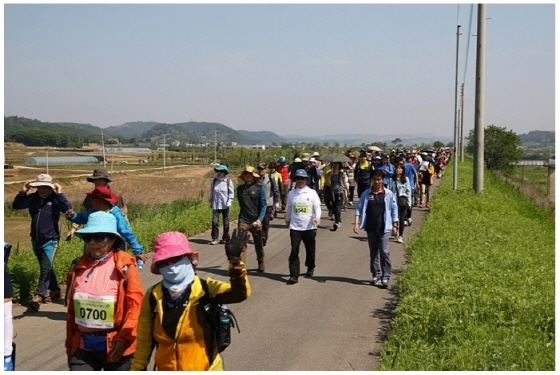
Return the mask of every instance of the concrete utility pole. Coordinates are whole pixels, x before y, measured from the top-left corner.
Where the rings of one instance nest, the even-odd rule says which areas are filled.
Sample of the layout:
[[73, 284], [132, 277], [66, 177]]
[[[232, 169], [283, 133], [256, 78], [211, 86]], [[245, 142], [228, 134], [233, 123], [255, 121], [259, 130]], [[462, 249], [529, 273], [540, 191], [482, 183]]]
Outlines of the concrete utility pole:
[[49, 165], [48, 152], [48, 148], [45, 149], [46, 153], [46, 173], [49, 174]]
[[473, 188], [476, 193], [482, 193], [484, 186], [484, 121], [484, 86], [485, 72], [484, 68], [485, 64], [485, 40], [486, 18], [486, 4], [478, 4], [477, 48], [476, 73], [475, 100], [475, 114], [474, 137], [474, 159], [473, 182]]
[[217, 130], [214, 130], [215, 135], [214, 150], [214, 164], [216, 164], [216, 160], [217, 144]]
[[464, 160], [464, 126], [463, 128], [464, 120], [464, 82], [461, 86], [461, 97], [460, 104], [461, 102], [460, 111], [461, 114], [460, 119], [460, 130], [459, 134], [460, 138], [460, 154], [461, 162], [465, 161]]
[[103, 166], [106, 167], [105, 153], [104, 140], [103, 131], [101, 132], [102, 142], [103, 159]]
[[453, 190], [457, 190], [458, 166], [458, 160], [457, 156], [459, 148], [458, 135], [458, 118], [457, 105], [458, 97], [457, 99], [458, 91], [458, 82], [459, 60], [459, 52], [460, 30], [461, 26], [457, 24], [457, 30], [456, 53], [456, 63], [455, 86], [455, 92], [454, 99], [455, 97], [454, 114], [454, 158], [453, 181]]
[[164, 137], [163, 148], [163, 169], [165, 169], [166, 164], [165, 151], [166, 145], [166, 141], [165, 134], [162, 136]]

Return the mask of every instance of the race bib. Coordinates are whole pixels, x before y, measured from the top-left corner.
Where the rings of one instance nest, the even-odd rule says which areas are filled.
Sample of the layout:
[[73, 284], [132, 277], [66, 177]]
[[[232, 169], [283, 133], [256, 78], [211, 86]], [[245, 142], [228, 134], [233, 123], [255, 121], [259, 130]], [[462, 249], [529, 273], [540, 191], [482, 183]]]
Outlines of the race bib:
[[292, 212], [297, 215], [300, 214], [311, 214], [311, 209], [309, 204], [303, 203], [294, 203], [292, 207]]
[[98, 296], [80, 292], [76, 292], [74, 295], [74, 304], [75, 320], [76, 324], [86, 328], [103, 329], [110, 329], [114, 327], [115, 296]]

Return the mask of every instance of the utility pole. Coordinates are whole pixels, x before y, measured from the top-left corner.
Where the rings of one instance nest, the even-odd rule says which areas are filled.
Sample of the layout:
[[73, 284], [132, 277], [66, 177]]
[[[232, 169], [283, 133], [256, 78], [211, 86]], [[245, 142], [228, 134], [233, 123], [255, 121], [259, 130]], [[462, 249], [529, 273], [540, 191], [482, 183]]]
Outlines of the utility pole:
[[164, 137], [163, 140], [164, 138], [163, 145], [163, 169], [165, 169], [166, 163], [165, 151], [166, 147], [166, 141], [165, 134], [162, 136]]
[[475, 102], [475, 115], [474, 138], [474, 159], [473, 182], [473, 188], [477, 194], [482, 193], [484, 186], [484, 97], [484, 86], [485, 72], [484, 68], [485, 62], [485, 40], [486, 18], [486, 4], [478, 4], [477, 48], [476, 73]]
[[49, 165], [48, 152], [48, 148], [45, 149], [46, 153], [46, 173], [49, 174]]
[[105, 152], [104, 139], [103, 135], [103, 131], [101, 132], [102, 142], [103, 159], [103, 166], [106, 167]]
[[217, 130], [214, 130], [215, 135], [214, 150], [214, 164], [216, 164], [216, 160], [217, 144]]
[[457, 24], [457, 30], [456, 53], [456, 63], [455, 86], [455, 94], [454, 123], [454, 157], [453, 180], [453, 190], [457, 190], [458, 166], [458, 160], [457, 156], [459, 147], [458, 146], [458, 120], [457, 105], [458, 97], [457, 99], [458, 89], [458, 81], [459, 59], [459, 52], [460, 30], [461, 26]]
[[464, 82], [461, 86], [461, 97], [460, 104], [461, 102], [460, 111], [461, 114], [460, 119], [460, 154], [461, 162], [465, 161], [464, 160], [464, 126], [463, 128], [464, 120]]

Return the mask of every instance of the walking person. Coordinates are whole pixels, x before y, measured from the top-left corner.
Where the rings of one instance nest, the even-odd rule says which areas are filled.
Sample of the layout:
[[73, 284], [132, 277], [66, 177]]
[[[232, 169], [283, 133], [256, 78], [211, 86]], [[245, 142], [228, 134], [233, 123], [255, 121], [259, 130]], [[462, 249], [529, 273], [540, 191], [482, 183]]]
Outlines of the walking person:
[[[234, 199], [234, 194], [235, 188], [233, 183], [227, 175], [230, 174], [226, 165], [218, 165], [213, 169], [216, 173], [210, 189], [209, 204], [213, 211], [211, 237], [210, 245], [215, 245], [219, 243], [223, 243], [229, 234], [229, 216], [232, 203]], [[221, 240], [219, 240], [219, 218], [221, 214], [222, 220], [223, 232]]]
[[[53, 302], [61, 297], [61, 291], [53, 267], [53, 263], [60, 237], [59, 219], [61, 214], [65, 213], [72, 208], [70, 203], [62, 192], [62, 187], [57, 183], [53, 183], [52, 177], [48, 174], [40, 174], [35, 181], [26, 182], [21, 190], [15, 198], [12, 207], [16, 209], [28, 209], [31, 217], [31, 242], [33, 251], [39, 263], [40, 273], [37, 288], [33, 297], [28, 306], [33, 311], [39, 311], [41, 303]], [[37, 188], [36, 192], [27, 194], [31, 188]]]
[[[258, 272], [265, 272], [265, 258], [262, 239], [263, 238], [262, 223], [265, 217], [267, 208], [267, 201], [264, 187], [259, 184], [260, 175], [255, 172], [253, 166], [246, 166], [242, 173], [238, 177], [245, 182], [237, 187], [236, 195], [240, 206], [240, 211], [238, 221], [238, 229], [248, 231], [252, 234], [257, 257], [258, 267]], [[245, 255], [247, 245], [245, 243], [243, 251]]]
[[334, 219], [333, 231], [335, 231], [342, 226], [341, 219], [341, 212], [344, 199], [344, 195], [347, 188], [345, 176], [341, 168], [343, 164], [340, 162], [333, 162], [330, 169], [325, 173], [325, 184], [329, 186], [331, 206]]
[[423, 163], [420, 167], [419, 172], [419, 176], [421, 172], [420, 182], [421, 180], [421, 203], [420, 207], [423, 208], [425, 207], [428, 208], [430, 207], [430, 188], [434, 181], [434, 167], [432, 161], [426, 157], [427, 160], [423, 162]]
[[389, 185], [389, 181], [394, 174], [394, 167], [390, 162], [389, 164], [389, 159], [388, 155], [384, 154], [381, 158], [381, 163], [375, 168], [381, 170], [382, 170], [384, 174], [383, 180], [383, 184], [386, 189]]
[[260, 163], [257, 168], [260, 177], [259, 181], [260, 185], [264, 187], [267, 204], [266, 213], [264, 218], [262, 222], [262, 242], [263, 246], [266, 246], [270, 224], [270, 219], [274, 213], [274, 206], [278, 203], [279, 199], [279, 192], [277, 182], [277, 180], [271, 173], [267, 174], [266, 171], [266, 163]]
[[404, 164], [398, 163], [395, 169], [395, 174], [391, 179], [389, 183], [389, 188], [396, 198], [398, 207], [399, 227], [396, 242], [401, 243], [403, 242], [403, 234], [408, 210], [412, 207], [412, 197], [410, 185], [408, 178], [404, 172]]
[[389, 235], [397, 235], [398, 223], [398, 208], [394, 194], [383, 186], [383, 179], [384, 173], [380, 170], [373, 170], [371, 178], [371, 187], [362, 193], [356, 209], [356, 213], [353, 231], [358, 234], [360, 229], [366, 231], [367, 235], [370, 254], [370, 271], [372, 275], [371, 285], [380, 286], [387, 289], [392, 271], [391, 266], [389, 246]]
[[269, 174], [271, 174], [275, 180], [277, 186], [279, 191], [279, 198], [277, 202], [275, 203], [273, 211], [273, 215], [271, 216], [271, 220], [277, 217], [277, 213], [280, 209], [280, 206], [284, 188], [282, 176], [276, 169], [277, 169], [277, 164], [274, 162], [270, 162], [268, 165], [269, 170]]
[[226, 237], [225, 251], [228, 261], [229, 282], [218, 281], [211, 278], [201, 279], [196, 273], [196, 252], [191, 249], [187, 238], [183, 233], [174, 231], [160, 234], [155, 240], [153, 248], [154, 252], [151, 268], [152, 273], [162, 276], [162, 280], [148, 289], [142, 303], [138, 326], [138, 345], [132, 360], [131, 370], [146, 370], [149, 363], [152, 351], [155, 347], [154, 363], [157, 371], [202, 371], [213, 370], [218, 371], [224, 369], [223, 358], [218, 352], [218, 341], [211, 323], [205, 310], [205, 305], [227, 304], [243, 302], [252, 294], [243, 259], [243, 252], [249, 239], [248, 232], [234, 230], [232, 238]]
[[278, 164], [275, 170], [281, 175], [282, 179], [281, 203], [281, 208], [283, 212], [285, 210], [286, 204], [287, 195], [290, 189], [290, 178], [289, 167], [287, 164], [286, 158], [283, 156], [278, 157]]
[[15, 345], [13, 341], [14, 326], [13, 325], [13, 286], [8, 272], [7, 265], [12, 246], [8, 243], [4, 242], [4, 371], [15, 371]]
[[117, 230], [117, 219], [108, 212], [98, 211], [89, 215], [86, 227], [76, 231], [75, 235], [83, 240], [87, 247], [87, 252], [78, 259], [68, 273], [66, 298], [67, 314], [67, 332], [65, 345], [68, 358], [68, 366], [71, 371], [126, 371], [130, 370], [131, 359], [137, 345], [136, 336], [141, 303], [144, 296], [144, 292], [134, 257], [120, 249], [124, 240]]
[[371, 162], [367, 160], [367, 152], [363, 150], [360, 152], [359, 159], [355, 166], [354, 173], [354, 178], [357, 184], [357, 190], [358, 198], [361, 197], [362, 193], [370, 187], [371, 174], [374, 168]]
[[[352, 150], [348, 150], [346, 155], [351, 159], [351, 162], [347, 162], [348, 166], [347, 172], [348, 178], [348, 203], [350, 206], [354, 205], [354, 195], [356, 187], [355, 177], [354, 172], [355, 174], [356, 158]], [[358, 198], [359, 200], [359, 195]]]
[[296, 188], [289, 193], [287, 203], [286, 215], [285, 220], [290, 229], [291, 251], [289, 258], [289, 268], [290, 276], [287, 284], [293, 284], [297, 283], [300, 272], [299, 251], [300, 245], [303, 240], [306, 253], [305, 265], [308, 269], [304, 277], [312, 278], [316, 264], [315, 263], [316, 241], [317, 228], [320, 223], [321, 213], [320, 200], [318, 195], [315, 190], [308, 187], [306, 181], [308, 176], [304, 169], [296, 171], [295, 177]]

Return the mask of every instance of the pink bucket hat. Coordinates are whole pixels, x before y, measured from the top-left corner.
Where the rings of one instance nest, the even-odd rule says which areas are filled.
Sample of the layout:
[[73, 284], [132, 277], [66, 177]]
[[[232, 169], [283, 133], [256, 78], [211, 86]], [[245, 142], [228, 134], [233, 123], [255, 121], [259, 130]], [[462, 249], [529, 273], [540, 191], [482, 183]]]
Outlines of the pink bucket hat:
[[190, 247], [188, 239], [183, 233], [176, 231], [169, 232], [166, 232], [161, 234], [155, 239], [153, 247], [154, 255], [151, 266], [151, 272], [155, 274], [160, 274], [159, 268], [156, 265], [157, 262], [181, 255], [190, 254], [197, 256], [198, 252], [193, 251]]

